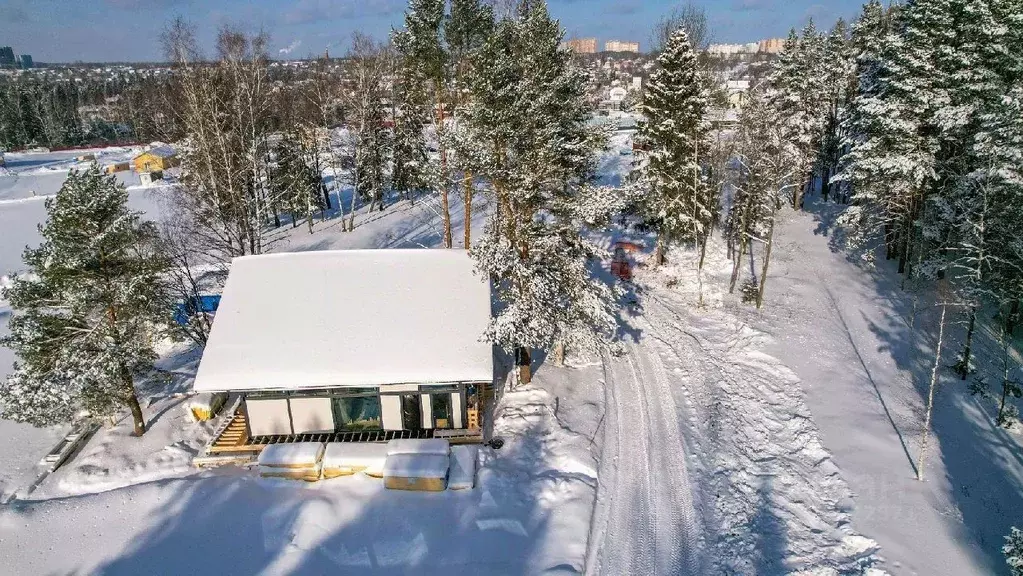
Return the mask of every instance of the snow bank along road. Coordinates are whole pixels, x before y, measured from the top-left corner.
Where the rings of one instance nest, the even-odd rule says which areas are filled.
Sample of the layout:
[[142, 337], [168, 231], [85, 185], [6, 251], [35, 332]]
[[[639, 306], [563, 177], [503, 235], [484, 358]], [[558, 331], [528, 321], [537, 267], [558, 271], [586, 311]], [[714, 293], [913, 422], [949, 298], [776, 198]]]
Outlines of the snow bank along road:
[[653, 287], [641, 297], [642, 313], [632, 320], [632, 340], [623, 356], [605, 359], [606, 411], [597, 500], [591, 533], [588, 571], [599, 574], [769, 574], [808, 571], [861, 572], [875, 563], [876, 543], [855, 533], [847, 522], [852, 495], [820, 441], [795, 374], [774, 358], [761, 352], [764, 336], [725, 312], [709, 310], [692, 311], [666, 291]]

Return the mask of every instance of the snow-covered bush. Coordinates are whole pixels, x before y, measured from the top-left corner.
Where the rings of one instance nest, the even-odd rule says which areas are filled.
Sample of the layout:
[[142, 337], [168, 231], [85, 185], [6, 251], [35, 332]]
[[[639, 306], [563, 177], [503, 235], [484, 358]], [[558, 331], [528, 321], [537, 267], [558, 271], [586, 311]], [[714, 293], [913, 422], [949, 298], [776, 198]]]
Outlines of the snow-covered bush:
[[755, 303], [759, 293], [759, 284], [755, 278], [751, 278], [744, 281], [740, 287], [740, 292], [743, 303]]

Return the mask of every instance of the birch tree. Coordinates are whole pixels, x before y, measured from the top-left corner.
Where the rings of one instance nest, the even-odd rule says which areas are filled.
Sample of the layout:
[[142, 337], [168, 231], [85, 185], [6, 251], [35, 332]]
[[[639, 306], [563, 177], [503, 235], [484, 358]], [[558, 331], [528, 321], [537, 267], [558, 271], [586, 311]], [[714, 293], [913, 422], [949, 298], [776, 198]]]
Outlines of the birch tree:
[[271, 103], [270, 83], [267, 76], [267, 54], [268, 36], [261, 34], [251, 37], [229, 28], [220, 29], [217, 39], [218, 61], [203, 62], [191, 27], [179, 18], [163, 34], [165, 52], [174, 65], [180, 93], [179, 108], [170, 111], [178, 117], [187, 134], [182, 146], [181, 193], [177, 195], [178, 209], [188, 214], [196, 223], [195, 230], [203, 236], [203, 243], [211, 257], [226, 261], [236, 256], [263, 253], [265, 226], [275, 201], [267, 187], [267, 141]]

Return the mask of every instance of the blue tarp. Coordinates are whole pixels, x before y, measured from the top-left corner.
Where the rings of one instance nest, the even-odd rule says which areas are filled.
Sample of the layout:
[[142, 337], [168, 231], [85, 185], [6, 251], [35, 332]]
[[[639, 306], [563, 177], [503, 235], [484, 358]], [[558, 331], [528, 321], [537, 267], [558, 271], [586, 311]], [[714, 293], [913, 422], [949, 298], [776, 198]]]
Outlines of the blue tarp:
[[216, 312], [219, 307], [221, 295], [204, 295], [197, 297], [193, 297], [184, 302], [178, 303], [175, 308], [174, 315], [174, 320], [181, 325], [186, 325], [190, 316], [200, 312], [207, 313]]

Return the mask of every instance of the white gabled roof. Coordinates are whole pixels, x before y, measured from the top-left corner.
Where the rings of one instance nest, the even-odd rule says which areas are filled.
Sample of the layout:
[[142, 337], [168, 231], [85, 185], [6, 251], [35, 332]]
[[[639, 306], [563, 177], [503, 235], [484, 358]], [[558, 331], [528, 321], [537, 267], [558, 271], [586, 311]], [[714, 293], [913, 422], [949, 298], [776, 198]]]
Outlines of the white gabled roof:
[[465, 250], [418, 250], [367, 250], [307, 252], [242, 257], [234, 259], [193, 386], [197, 392], [222, 391], [273, 390], [372, 386], [405, 383], [492, 382], [492, 346], [480, 339], [489, 321], [491, 307], [489, 282], [474, 275], [472, 261]]

